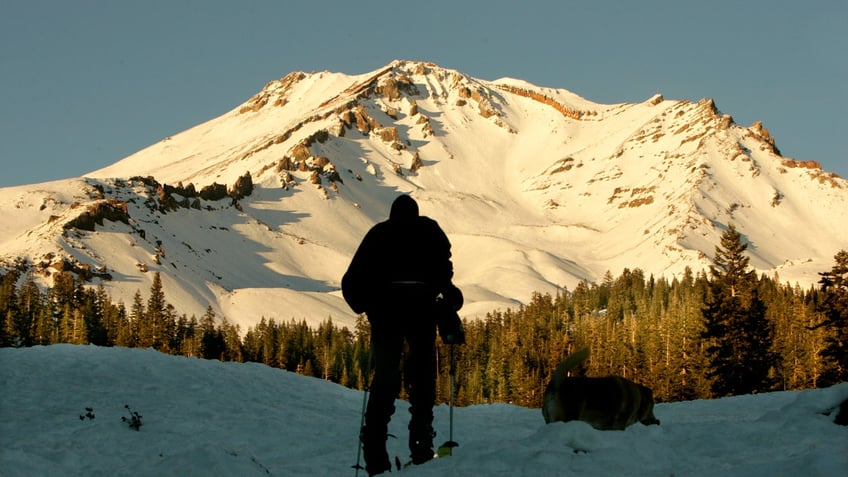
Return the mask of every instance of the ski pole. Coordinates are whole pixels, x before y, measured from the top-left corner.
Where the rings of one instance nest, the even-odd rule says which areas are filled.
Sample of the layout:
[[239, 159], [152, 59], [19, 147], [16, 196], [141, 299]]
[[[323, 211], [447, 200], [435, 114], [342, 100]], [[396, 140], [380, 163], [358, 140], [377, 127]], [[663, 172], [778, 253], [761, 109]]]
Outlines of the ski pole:
[[363, 394], [363, 398], [361, 412], [360, 428], [358, 436], [357, 455], [356, 464], [352, 467], [356, 469], [354, 477], [358, 477], [360, 470], [365, 468], [361, 465], [361, 456], [363, 448], [362, 435], [363, 429], [365, 425], [365, 416], [371, 376], [370, 376], [373, 365], [373, 344], [369, 344], [369, 349], [368, 368], [365, 377], [365, 388]]
[[455, 376], [455, 363], [454, 344], [450, 343], [450, 368], [449, 375], [450, 379], [449, 408], [449, 440], [442, 445], [442, 448], [447, 449], [448, 455], [452, 455], [452, 450], [454, 447], [458, 447], [459, 444], [453, 440], [453, 420], [454, 398]]
[[355, 477], [358, 477], [359, 473], [359, 470], [365, 468], [361, 465], [362, 443], [362, 430], [364, 426], [365, 420], [365, 414], [367, 401], [368, 391], [367, 385], [363, 393], [363, 397], [361, 415], [360, 427], [360, 431], [358, 437], [357, 453], [356, 464], [352, 467], [356, 468]]

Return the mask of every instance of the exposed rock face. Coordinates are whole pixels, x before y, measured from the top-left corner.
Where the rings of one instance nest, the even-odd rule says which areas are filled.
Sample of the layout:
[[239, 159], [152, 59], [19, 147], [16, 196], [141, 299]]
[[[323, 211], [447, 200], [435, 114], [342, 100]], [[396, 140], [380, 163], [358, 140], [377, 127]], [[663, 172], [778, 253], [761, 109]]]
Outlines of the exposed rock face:
[[307, 145], [302, 143], [298, 143], [290, 152], [291, 158], [294, 163], [299, 163], [304, 162], [310, 158], [312, 154]]
[[227, 187], [223, 184], [213, 183], [212, 185], [206, 186], [202, 188], [199, 194], [201, 199], [205, 200], [214, 201], [220, 200], [227, 197]]
[[94, 268], [89, 264], [82, 263], [72, 258], [61, 258], [51, 262], [42, 262], [39, 273], [49, 276], [51, 274], [48, 268], [51, 268], [60, 274], [74, 274], [85, 281], [89, 281], [95, 277], [105, 280], [110, 280], [113, 278], [111, 274], [105, 271], [105, 267], [100, 267]]
[[413, 158], [412, 163], [410, 167], [410, 172], [415, 172], [419, 170], [423, 165], [418, 152], [415, 152]]
[[498, 88], [505, 91], [521, 96], [529, 98], [552, 107], [568, 118], [579, 120], [588, 115], [594, 115], [594, 112], [587, 112], [576, 110], [556, 101], [556, 100], [540, 93], [516, 87], [499, 85]]
[[400, 138], [398, 134], [397, 128], [392, 126], [393, 127], [388, 127], [376, 129], [374, 132], [380, 137], [383, 142], [395, 144], [400, 142]]
[[770, 148], [775, 154], [780, 155], [780, 153], [776, 146], [774, 138], [770, 134], [769, 130], [763, 126], [762, 121], [757, 121], [748, 129], [750, 130], [768, 144]]
[[784, 167], [791, 168], [817, 169], [821, 169], [821, 164], [816, 161], [799, 161], [787, 158], [783, 160], [782, 164]]
[[[197, 192], [195, 188], [194, 184], [190, 183], [184, 187], [181, 181], [177, 187], [173, 188], [173, 190], [170, 190], [170, 193], [175, 193], [184, 197], [197, 197]], [[170, 186], [165, 185], [167, 191]]]
[[387, 78], [381, 85], [376, 88], [376, 92], [381, 95], [385, 98], [389, 100], [396, 100], [400, 99], [400, 93], [398, 85], [398, 81], [394, 78]]
[[322, 170], [324, 169], [324, 167], [330, 164], [330, 159], [325, 156], [316, 156], [312, 162], [312, 164], [315, 169]]
[[429, 136], [433, 136], [435, 134], [429, 119], [427, 116], [421, 115], [415, 124], [422, 124], [422, 131], [425, 138]]
[[75, 218], [69, 221], [63, 226], [66, 230], [71, 228], [75, 228], [80, 230], [95, 231], [95, 225], [103, 225], [103, 220], [117, 221], [128, 225], [130, 219], [126, 203], [115, 199], [105, 199], [105, 200], [89, 205], [87, 209]]
[[239, 177], [234, 184], [230, 195], [237, 200], [243, 198], [252, 194], [253, 190], [253, 184], [250, 172], [248, 172], [244, 175]]
[[339, 118], [346, 128], [352, 128], [354, 127], [363, 134], [366, 135], [370, 133], [372, 129], [381, 127], [380, 123], [370, 116], [362, 105], [356, 105], [352, 108], [344, 111], [340, 113]]
[[337, 170], [333, 167], [331, 167], [329, 171], [326, 174], [328, 180], [332, 182], [334, 187], [336, 187], [336, 191], [338, 191], [335, 183], [344, 183]]
[[285, 156], [278, 162], [277, 167], [277, 172], [292, 171], [296, 170], [295, 164], [291, 157]]
[[381, 125], [366, 112], [363, 106], [359, 105], [353, 112], [356, 124], [357, 129], [364, 134], [368, 134], [372, 129], [379, 128]]
[[181, 206], [176, 200], [171, 194], [167, 192], [166, 188], [161, 185], [157, 187], [156, 193], [159, 200], [160, 210], [165, 211], [175, 210]]
[[284, 106], [288, 103], [287, 96], [294, 85], [306, 77], [305, 72], [293, 72], [279, 80], [269, 82], [261, 91], [249, 99], [239, 110], [241, 114], [257, 112], [270, 103], [276, 107], [280, 107]]

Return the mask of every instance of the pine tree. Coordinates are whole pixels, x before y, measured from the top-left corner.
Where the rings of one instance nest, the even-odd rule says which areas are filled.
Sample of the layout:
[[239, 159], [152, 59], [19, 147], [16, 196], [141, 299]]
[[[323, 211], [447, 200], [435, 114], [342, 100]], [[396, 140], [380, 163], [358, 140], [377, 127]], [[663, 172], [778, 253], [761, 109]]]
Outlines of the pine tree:
[[210, 305], [201, 319], [200, 326], [201, 335], [200, 340], [200, 356], [205, 359], [214, 359], [223, 360], [226, 347], [224, 337], [220, 330], [216, 329], [215, 322], [215, 315], [214, 311]]
[[103, 321], [104, 319], [103, 313], [104, 309], [101, 305], [97, 303], [97, 296], [95, 291], [83, 288], [81, 283], [77, 292], [79, 298], [77, 307], [85, 323], [86, 333], [86, 342], [100, 346], [108, 345], [106, 328]]
[[31, 346], [33, 343], [33, 335], [42, 301], [42, 295], [38, 287], [35, 283], [31, 275], [27, 275], [26, 279], [21, 287], [17, 292], [17, 302], [10, 320], [7, 323], [7, 334], [16, 346]]
[[166, 325], [166, 310], [167, 304], [164, 295], [160, 273], [156, 272], [153, 278], [145, 314], [145, 319], [148, 326], [150, 326], [150, 345], [156, 349], [161, 350], [169, 344], [170, 338], [167, 334]]
[[101, 317], [101, 325], [103, 329], [105, 344], [109, 346], [115, 345], [117, 341], [122, 322], [121, 310], [111, 302], [111, 300], [102, 283], [97, 288], [95, 294], [96, 300], [95, 302], [98, 312]]
[[144, 305], [141, 293], [138, 289], [134, 295], [129, 318], [129, 323], [130, 331], [129, 336], [130, 342], [129, 346], [134, 347], [147, 348], [151, 346], [153, 342], [152, 337], [152, 330], [145, 318]]
[[370, 326], [364, 314], [357, 315], [354, 329], [353, 364], [356, 387], [358, 389], [365, 389], [371, 378], [370, 374], [373, 368], [371, 361], [370, 340]]
[[63, 323], [62, 330], [63, 342], [74, 344], [88, 344], [88, 333], [84, 316], [79, 308], [72, 308], [70, 304], [66, 304], [63, 315], [62, 322]]
[[0, 346], [10, 346], [15, 340], [17, 324], [15, 321], [17, 318], [17, 308], [18, 302], [16, 285], [19, 275], [17, 271], [11, 270], [2, 276], [0, 280]]
[[818, 353], [822, 360], [823, 370], [818, 384], [824, 386], [840, 383], [848, 380], [848, 252], [842, 250], [834, 257], [836, 262], [830, 272], [820, 273], [821, 292], [825, 297], [816, 309], [823, 315], [823, 321], [814, 328], [825, 328], [824, 348]]
[[280, 329], [275, 320], [271, 319], [268, 324], [262, 328], [258, 344], [261, 355], [261, 361], [270, 366], [277, 367], [282, 367], [280, 352]]
[[222, 317], [221, 324], [219, 328], [219, 332], [222, 337], [224, 345], [224, 353], [223, 360], [235, 362], [243, 362], [243, 354], [240, 336], [240, 327], [229, 322], [226, 317]]
[[62, 310], [66, 304], [77, 306], [77, 301], [76, 297], [77, 287], [73, 275], [67, 272], [59, 272], [53, 276], [53, 285], [50, 291], [50, 300], [56, 305], [57, 309]]
[[194, 314], [188, 319], [184, 313], [180, 318], [177, 325], [179, 336], [180, 334], [178, 353], [183, 356], [192, 357], [197, 357], [199, 348], [198, 329], [198, 322]]
[[133, 336], [133, 324], [130, 316], [126, 313], [126, 308], [122, 301], [118, 305], [119, 327], [115, 342], [116, 346], [133, 347], [136, 339]]
[[772, 326], [766, 318], [764, 302], [759, 298], [755, 273], [748, 269], [749, 258], [743, 255], [748, 246], [732, 224], [721, 238], [721, 247], [716, 247], [715, 266], [711, 267], [712, 279], [709, 283], [708, 294], [702, 311], [706, 328], [701, 336], [709, 341], [707, 351], [711, 367], [708, 375], [713, 378], [712, 389], [713, 395], [724, 396], [767, 391], [773, 387], [769, 373], [778, 361], [772, 349], [773, 332]]

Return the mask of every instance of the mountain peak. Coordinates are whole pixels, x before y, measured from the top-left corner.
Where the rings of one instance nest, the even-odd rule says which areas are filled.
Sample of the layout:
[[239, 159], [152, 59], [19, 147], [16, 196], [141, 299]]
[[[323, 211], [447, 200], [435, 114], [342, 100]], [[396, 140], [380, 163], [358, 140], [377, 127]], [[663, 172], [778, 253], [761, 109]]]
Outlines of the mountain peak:
[[431, 63], [396, 60], [379, 69], [358, 75], [329, 72], [294, 72], [273, 81], [231, 111], [166, 139], [81, 179], [0, 190], [0, 201], [10, 216], [0, 231], [0, 265], [33, 273], [47, 285], [59, 271], [71, 271], [129, 303], [136, 290], [146, 291], [153, 272], [160, 272], [169, 300], [179, 311], [201, 315], [207, 306], [245, 327], [265, 318], [354, 321], [338, 290], [341, 275], [367, 228], [387, 217], [389, 204], [400, 192], [414, 195], [423, 213], [438, 220], [452, 240], [457, 282], [466, 294], [465, 316], [477, 316], [527, 300], [533, 292], [551, 292], [628, 268], [666, 276], [707, 267], [723, 230], [732, 222], [748, 239], [752, 265], [759, 271], [811, 286], [845, 243], [841, 232], [848, 227], [848, 182], [814, 164], [782, 158], [769, 131], [759, 123], [743, 128], [706, 98], [694, 103], [655, 95], [640, 103], [598, 104], [565, 89], [545, 88], [517, 79], [481, 80]]

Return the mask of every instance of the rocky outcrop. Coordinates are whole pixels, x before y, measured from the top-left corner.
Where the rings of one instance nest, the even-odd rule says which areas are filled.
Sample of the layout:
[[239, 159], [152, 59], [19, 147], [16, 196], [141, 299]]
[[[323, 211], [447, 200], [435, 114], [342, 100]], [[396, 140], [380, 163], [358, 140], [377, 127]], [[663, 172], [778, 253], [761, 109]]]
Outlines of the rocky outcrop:
[[521, 96], [529, 98], [552, 107], [568, 118], [576, 120], [581, 120], [586, 116], [595, 115], [595, 112], [587, 111], [581, 111], [570, 107], [557, 101], [556, 100], [538, 92], [512, 86], [502, 85], [497, 85], [498, 88], [504, 91]]
[[415, 152], [413, 156], [412, 162], [410, 168], [410, 172], [414, 172], [418, 171], [422, 166], [423, 168], [423, 163], [421, 160], [418, 152]]
[[296, 166], [294, 160], [289, 156], [285, 156], [279, 160], [276, 167], [276, 171], [279, 173], [282, 173], [286, 171], [292, 171], [296, 170]]
[[317, 170], [313, 170], [309, 180], [310, 183], [316, 185], [321, 185], [322, 181], [321, 182], [321, 177], [318, 171]]
[[65, 230], [73, 228], [79, 230], [94, 231], [96, 225], [102, 226], [105, 219], [114, 222], [121, 222], [128, 225], [130, 217], [128, 212], [127, 203], [114, 199], [107, 199], [91, 204], [81, 213], [74, 218], [65, 223], [63, 227]]
[[394, 149], [399, 151], [405, 149], [406, 147], [401, 141], [398, 133], [397, 128], [392, 126], [392, 127], [377, 128], [373, 132], [384, 142], [390, 145]]
[[[96, 277], [105, 280], [112, 280], [112, 275], [106, 271], [105, 267], [98, 267], [94, 268], [89, 264], [82, 263], [72, 258], [61, 258], [51, 262], [42, 262], [42, 266], [46, 268], [51, 268], [58, 273], [68, 273], [77, 275], [81, 280], [88, 281]], [[41, 273], [47, 275], [51, 275], [47, 269], [42, 269]]]
[[410, 78], [403, 72], [398, 69], [405, 66], [406, 62], [395, 62], [361, 82], [354, 84], [343, 93], [353, 95], [356, 97], [369, 97], [376, 94], [381, 96], [386, 99], [391, 101], [400, 99], [402, 93], [413, 96], [420, 94], [417, 88]]
[[160, 206], [160, 210], [164, 212], [175, 210], [181, 206], [174, 197], [166, 191], [166, 189], [161, 185], [157, 187], [156, 193], [159, 201]]
[[252, 194], [254, 189], [252, 178], [249, 171], [244, 175], [239, 177], [234, 184], [230, 192], [230, 196], [237, 200], [248, 196]]
[[841, 177], [838, 174], [824, 171], [820, 163], [816, 161], [799, 161], [788, 158], [783, 158], [781, 171], [779, 172], [784, 173], [788, 172], [787, 169], [807, 169], [810, 178], [822, 184], [827, 184], [836, 189], [842, 189], [844, 182], [837, 180]]
[[375, 93], [390, 101], [400, 100], [402, 92], [410, 96], [415, 96], [420, 94], [417, 88], [410, 78], [404, 74], [383, 78], [376, 85], [373, 90]]
[[131, 182], [140, 182], [152, 193], [154, 198], [147, 198], [146, 203], [151, 210], [155, 209], [162, 213], [167, 213], [181, 208], [186, 209], [190, 208], [199, 210], [201, 206], [200, 199], [211, 201], [217, 201], [231, 196], [236, 201], [253, 193], [253, 182], [250, 172], [246, 172], [245, 175], [239, 177], [229, 191], [226, 185], [215, 183], [204, 187], [198, 192], [192, 182], [185, 187], [181, 181], [176, 187], [168, 184], [160, 184], [153, 176], [131, 178]]
[[296, 144], [289, 153], [291, 157], [291, 162], [294, 167], [295, 168], [291, 170], [297, 170], [299, 163], [305, 163], [312, 155], [307, 144], [301, 143]]
[[245, 102], [239, 109], [239, 113], [242, 114], [259, 111], [269, 103], [276, 107], [286, 106], [287, 102], [287, 96], [292, 87], [307, 76], [302, 72], [293, 72], [279, 80], [270, 82], [258, 93]]
[[328, 180], [332, 182], [335, 187], [335, 183], [344, 183], [340, 175], [333, 165], [325, 173]]
[[755, 121], [748, 129], [755, 135], [767, 144], [770, 150], [777, 155], [781, 155], [778, 149], [775, 144], [775, 140], [770, 134], [769, 130], [763, 126], [762, 121]]
[[356, 127], [360, 132], [367, 135], [374, 129], [381, 127], [380, 123], [368, 114], [362, 105], [357, 105], [355, 109], [352, 112], [355, 121]]
[[820, 170], [822, 165], [819, 162], [810, 160], [811, 161], [799, 161], [792, 159], [788, 158], [784, 158], [782, 162], [782, 166], [789, 168], [800, 168], [807, 169]]
[[213, 183], [213, 184], [203, 187], [200, 192], [199, 195], [201, 199], [209, 201], [215, 201], [220, 200], [228, 196], [227, 191], [227, 187], [223, 184]]
[[646, 187], [626, 188], [616, 187], [612, 195], [608, 200], [607, 204], [611, 204], [617, 201], [629, 192], [630, 200], [626, 199], [618, 203], [618, 208], [623, 208], [627, 207], [632, 208], [654, 203], [654, 193], [656, 190], [656, 186]]
[[173, 187], [166, 185], [165, 186], [166, 191], [171, 194], [177, 194], [181, 196], [186, 198], [190, 198], [197, 197], [198, 194], [193, 183], [189, 183], [188, 186], [183, 186], [182, 181], [175, 187]]
[[427, 116], [421, 115], [415, 124], [422, 124], [422, 132], [425, 138], [429, 136], [436, 135], [435, 134], [429, 119]]
[[478, 112], [482, 117], [487, 118], [498, 115], [498, 111], [491, 102], [487, 95], [485, 95], [479, 90], [474, 90], [471, 95], [472, 100], [478, 103]]

